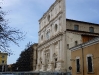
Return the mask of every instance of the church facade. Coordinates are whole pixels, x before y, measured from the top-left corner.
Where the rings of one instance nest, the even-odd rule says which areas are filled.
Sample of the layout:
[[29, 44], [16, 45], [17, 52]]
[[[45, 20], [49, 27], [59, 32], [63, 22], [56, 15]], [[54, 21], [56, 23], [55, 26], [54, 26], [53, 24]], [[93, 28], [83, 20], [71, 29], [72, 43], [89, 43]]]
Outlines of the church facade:
[[65, 34], [66, 22], [65, 18], [66, 20], [65, 13], [66, 15], [65, 10], [65, 0], [56, 0], [55, 2], [43, 16], [39, 21], [40, 26], [38, 27], [40, 27], [39, 30], [39, 38], [38, 53], [38, 70], [43, 71], [52, 71], [57, 70], [55, 71], [61, 70], [65, 70], [65, 68], [63, 66], [64, 60], [62, 60], [66, 57], [64, 56], [63, 56], [65, 52]]
[[69, 68], [71, 65], [70, 61], [71, 57], [71, 50], [70, 52], [69, 48], [74, 46], [75, 45], [80, 44], [89, 40], [93, 38], [98, 36], [99, 30], [98, 32], [99, 27], [98, 24], [96, 24], [85, 22], [79, 21], [68, 19], [66, 19], [66, 12], [65, 8], [66, 10], [65, 0], [56, 0], [51, 6], [48, 10], [42, 17], [39, 21], [39, 35], [38, 50], [37, 48], [38, 52], [37, 65], [36, 71], [49, 71], [51, 72], [56, 71], [67, 72], [71, 72], [71, 70]]

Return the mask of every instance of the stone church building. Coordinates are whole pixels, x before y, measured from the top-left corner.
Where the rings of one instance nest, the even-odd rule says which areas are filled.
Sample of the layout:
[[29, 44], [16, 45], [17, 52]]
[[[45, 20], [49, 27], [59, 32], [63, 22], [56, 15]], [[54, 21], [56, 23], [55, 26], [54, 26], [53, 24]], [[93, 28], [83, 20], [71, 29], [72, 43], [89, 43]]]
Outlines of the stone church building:
[[99, 36], [99, 25], [97, 24], [86, 22], [74, 20], [68, 19], [66, 19], [66, 12], [65, 8], [66, 10], [65, 0], [56, 0], [51, 6], [48, 10], [42, 17], [39, 21], [39, 30], [38, 35], [39, 33], [38, 51], [37, 66], [36, 71], [57, 71], [66, 72], [70, 72], [72, 71], [68, 68], [71, 66], [71, 51], [68, 49], [71, 47], [75, 46], [75, 45], [83, 43], [89, 41], [89, 40], [94, 38], [95, 37]]

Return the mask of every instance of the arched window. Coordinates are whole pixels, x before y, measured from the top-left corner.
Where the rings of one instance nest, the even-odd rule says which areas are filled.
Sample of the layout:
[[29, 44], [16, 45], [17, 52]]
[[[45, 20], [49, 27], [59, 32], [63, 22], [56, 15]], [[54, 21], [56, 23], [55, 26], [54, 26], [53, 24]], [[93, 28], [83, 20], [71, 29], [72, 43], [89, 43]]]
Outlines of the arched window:
[[56, 25], [55, 23], [55, 33], [57, 31], [58, 27], [57, 23]]
[[41, 40], [43, 40], [43, 35], [41, 35]]
[[80, 57], [76, 57], [76, 72], [80, 72]]
[[50, 16], [49, 14], [47, 18], [48, 20], [49, 22], [50, 20]]
[[55, 58], [55, 68], [57, 68], [57, 58]]
[[86, 57], [87, 61], [88, 72], [93, 72], [93, 55], [91, 54], [87, 54], [87, 59]]

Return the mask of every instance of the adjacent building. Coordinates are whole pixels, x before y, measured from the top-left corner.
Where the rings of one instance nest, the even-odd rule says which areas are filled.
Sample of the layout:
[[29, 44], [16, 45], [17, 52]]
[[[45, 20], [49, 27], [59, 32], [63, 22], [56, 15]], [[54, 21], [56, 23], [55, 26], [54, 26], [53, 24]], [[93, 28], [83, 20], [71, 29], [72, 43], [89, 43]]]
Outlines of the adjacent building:
[[97, 38], [96, 38], [88, 42], [78, 45], [74, 47], [70, 48], [71, 52], [71, 56], [72, 70], [72, 75], [99, 75], [99, 37]]
[[39, 21], [39, 38], [38, 47], [38, 51], [37, 66], [36, 71], [57, 71], [66, 72], [70, 72], [72, 71], [68, 68], [71, 66], [71, 60], [70, 62], [71, 56], [71, 51], [68, 49], [79, 44], [85, 43], [86, 42], [98, 36], [99, 36], [99, 24], [92, 23], [80, 21], [70, 19], [66, 19], [65, 0], [56, 0], [51, 6], [48, 10], [42, 17]]
[[6, 71], [7, 67], [7, 58], [8, 54], [6, 53], [4, 53], [0, 52], [0, 72], [2, 72]]
[[67, 72], [71, 72], [69, 69], [69, 68], [71, 65], [70, 61], [71, 63], [70, 58], [71, 60], [71, 50], [68, 49], [75, 46], [76, 46], [76, 45], [84, 43], [89, 41], [94, 38], [99, 36], [99, 24], [92, 23], [88, 22], [80, 21], [76, 20], [66, 19], [66, 41], [65, 41], [67, 45], [66, 44], [66, 49], [64, 49], [68, 52], [64, 53], [67, 55], [65, 59], [66, 59], [67, 63], [63, 66], [67, 65]]

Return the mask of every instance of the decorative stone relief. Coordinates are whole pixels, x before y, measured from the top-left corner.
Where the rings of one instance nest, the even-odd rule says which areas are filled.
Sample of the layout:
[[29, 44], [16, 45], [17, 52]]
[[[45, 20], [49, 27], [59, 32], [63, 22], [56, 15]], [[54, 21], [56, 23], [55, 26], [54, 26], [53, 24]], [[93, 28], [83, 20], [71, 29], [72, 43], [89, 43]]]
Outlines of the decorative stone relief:
[[50, 31], [51, 32], [49, 28], [46, 32], [46, 40], [50, 39], [50, 33], [51, 35]]
[[40, 56], [40, 64], [42, 64], [42, 58]]

